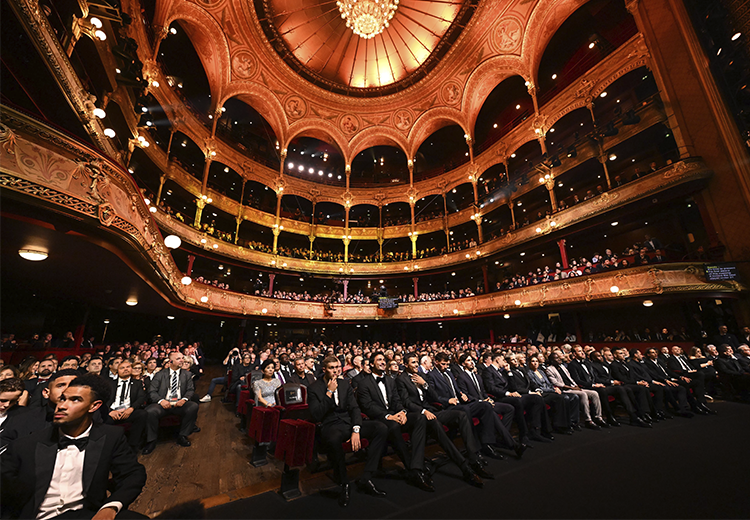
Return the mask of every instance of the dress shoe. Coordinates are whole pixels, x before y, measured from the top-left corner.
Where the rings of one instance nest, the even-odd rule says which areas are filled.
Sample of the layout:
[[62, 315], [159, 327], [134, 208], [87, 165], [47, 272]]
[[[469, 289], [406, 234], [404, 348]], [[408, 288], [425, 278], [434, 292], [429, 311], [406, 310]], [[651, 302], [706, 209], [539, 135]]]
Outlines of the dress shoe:
[[181, 446], [184, 447], [188, 447], [192, 445], [186, 436], [178, 436], [176, 443]]
[[429, 492], [435, 492], [435, 489], [431, 482], [422, 471], [414, 470], [411, 474], [408, 480], [410, 484], [424, 491]]
[[574, 433], [572, 428], [556, 428], [555, 431], [556, 433], [564, 435], [573, 435], [573, 433]]
[[147, 443], [144, 447], [141, 452], [143, 455], [147, 455], [151, 453], [155, 448], [156, 444], [155, 440], [151, 442]]
[[494, 447], [488, 444], [487, 444], [482, 448], [482, 452], [485, 456], [498, 460], [502, 460], [504, 459], [503, 455], [497, 452]]
[[463, 479], [469, 484], [480, 489], [484, 487], [484, 484], [480, 477], [467, 465], [464, 465], [463, 472]]
[[351, 485], [352, 484], [348, 483], [341, 486], [341, 492], [338, 499], [338, 502], [341, 507], [346, 507], [349, 505], [351, 497]]
[[582, 427], [580, 424], [574, 424], [572, 427], [573, 430], [576, 431], [582, 431], [583, 428]]
[[700, 404], [699, 406], [698, 404], [698, 408], [712, 415], [716, 415], [719, 413], [718, 412], [712, 409], [711, 409], [704, 404]]
[[485, 467], [488, 466], [489, 462], [483, 457], [481, 453], [477, 453], [476, 456], [476, 461], [481, 467]]
[[193, 431], [192, 429], [192, 433], [197, 433], [201, 431], [201, 428], [197, 426], [194, 426]]
[[665, 420], [667, 419], [667, 415], [664, 412], [658, 411], [656, 413], [656, 418], [660, 420]]
[[701, 407], [697, 407], [693, 409], [693, 411], [694, 413], [700, 415], [709, 415], [709, 412], [705, 410], [700, 408]]
[[552, 441], [547, 436], [543, 436], [537, 433], [531, 433], [529, 436], [529, 440], [537, 442], [548, 443]]
[[652, 425], [648, 423], [642, 419], [637, 417], [633, 417], [635, 418], [632, 418], [630, 424], [633, 426], [637, 426], [645, 428], [652, 428]]
[[530, 446], [526, 444], [522, 443], [518, 443], [515, 448], [515, 452], [518, 459], [522, 458], [524, 453]]
[[494, 479], [494, 475], [488, 471], [478, 463], [469, 463], [469, 467], [480, 477], [484, 479]]
[[648, 413], [644, 413], [641, 419], [650, 424], [651, 423], [659, 421], [652, 418]]
[[606, 429], [610, 428], [610, 426], [607, 422], [602, 419], [599, 419], [595, 418], [594, 420], [593, 418], [593, 423], [597, 425], [602, 428], [606, 428]]
[[357, 481], [357, 486], [360, 492], [374, 496], [384, 497], [387, 494], [383, 491], [378, 489], [375, 485], [372, 480], [361, 480], [361, 479]]
[[597, 424], [593, 422], [587, 422], [586, 424], [586, 428], [597, 431], [601, 431], [601, 427]]
[[618, 420], [613, 417], [608, 420], [608, 424], [611, 426], [616, 427], [620, 427], [621, 425], [621, 424]]

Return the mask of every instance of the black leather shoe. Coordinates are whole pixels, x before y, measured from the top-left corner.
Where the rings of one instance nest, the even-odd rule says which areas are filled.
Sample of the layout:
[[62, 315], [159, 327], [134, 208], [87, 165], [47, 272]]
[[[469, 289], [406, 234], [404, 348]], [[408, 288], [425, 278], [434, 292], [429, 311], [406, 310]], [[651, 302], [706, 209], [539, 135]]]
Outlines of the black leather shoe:
[[409, 479], [409, 483], [421, 490], [428, 492], [435, 492], [435, 488], [429, 480], [422, 471], [415, 470], [411, 472]]
[[177, 440], [177, 444], [183, 447], [188, 447], [192, 445], [186, 436], [178, 436]]
[[143, 455], [147, 455], [151, 453], [155, 448], [156, 444], [155, 440], [151, 442], [147, 443], [144, 447], [141, 452]]
[[376, 487], [372, 480], [363, 480], [357, 480], [357, 486], [359, 490], [364, 493], [369, 495], [382, 497], [386, 496], [386, 493]]
[[645, 428], [652, 428], [652, 425], [648, 423], [642, 419], [637, 417], [634, 417], [631, 421], [630, 425], [635, 426], [637, 426]]
[[469, 463], [469, 467], [480, 477], [484, 479], [495, 479], [494, 475], [477, 463]]
[[572, 426], [572, 429], [575, 431], [582, 431], [583, 428], [582, 427], [580, 424], [576, 424]]
[[530, 446], [522, 443], [518, 443], [515, 448], [515, 452], [518, 459], [522, 458], [524, 453], [529, 447]]
[[593, 423], [602, 428], [606, 428], [606, 429], [610, 428], [610, 425], [605, 421], [601, 419], [593, 419]]
[[666, 414], [663, 412], [659, 411], [655, 413], [658, 420], [666, 420], [667, 418]]
[[503, 460], [504, 456], [496, 451], [495, 448], [488, 444], [482, 448], [482, 452], [485, 456], [498, 460]]
[[718, 412], [712, 409], [708, 408], [705, 404], [702, 404], [698, 406], [698, 408], [706, 412], [707, 414], [716, 415], [718, 414]]
[[601, 427], [597, 424], [593, 422], [587, 422], [586, 424], [586, 428], [597, 431], [601, 431]]
[[645, 413], [642, 418], [645, 422], [649, 423], [658, 422], [658, 419], [656, 419], [652, 418], [649, 414]]
[[537, 433], [532, 433], [528, 435], [529, 440], [537, 442], [548, 443], [552, 441], [547, 436], [543, 436]]
[[551, 433], [547, 432], [543, 432], [542, 431], [541, 436], [549, 441], [554, 441], [555, 439], [553, 435]]
[[338, 502], [341, 507], [346, 507], [349, 505], [351, 496], [351, 485], [352, 484], [348, 483], [341, 486], [341, 492], [339, 496]]
[[477, 453], [476, 456], [476, 462], [482, 467], [486, 467], [489, 463], [482, 455], [481, 453]]
[[484, 487], [484, 484], [480, 477], [466, 464], [463, 469], [463, 479], [469, 484], [480, 489]]
[[574, 433], [572, 428], [557, 428], [555, 429], [556, 433], [564, 435], [573, 435], [573, 433]]
[[618, 420], [613, 417], [608, 420], [608, 423], [610, 426], [619, 427], [621, 426], [621, 424]]
[[201, 431], [201, 428], [197, 426], [194, 426], [193, 431], [192, 429], [192, 433], [197, 433]]

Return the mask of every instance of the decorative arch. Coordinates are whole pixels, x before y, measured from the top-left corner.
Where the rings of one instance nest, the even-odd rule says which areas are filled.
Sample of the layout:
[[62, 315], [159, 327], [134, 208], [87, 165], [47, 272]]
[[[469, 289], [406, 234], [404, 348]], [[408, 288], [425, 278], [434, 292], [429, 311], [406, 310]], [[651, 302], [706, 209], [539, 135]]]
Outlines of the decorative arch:
[[468, 126], [473, 130], [478, 116], [486, 99], [495, 88], [504, 81], [513, 76], [518, 75], [525, 79], [529, 77], [528, 71], [523, 61], [518, 56], [496, 56], [484, 62], [473, 71], [467, 82], [464, 100], [463, 112], [469, 115]]
[[222, 107], [229, 99], [236, 98], [247, 104], [254, 109], [266, 120], [273, 130], [280, 144], [284, 142], [288, 125], [283, 108], [277, 97], [269, 90], [265, 87], [249, 81], [236, 81], [227, 85], [224, 94], [218, 101], [216, 107]]
[[351, 164], [354, 158], [361, 152], [369, 148], [376, 146], [391, 146], [400, 149], [409, 157], [408, 151], [409, 143], [400, 132], [388, 127], [377, 126], [368, 128], [355, 135], [349, 144], [350, 148], [350, 154], [345, 159], [347, 164]]
[[326, 121], [304, 119], [289, 126], [286, 138], [283, 142], [283, 148], [287, 148], [290, 142], [294, 139], [300, 137], [310, 137], [318, 139], [338, 148], [343, 158], [350, 157], [349, 148], [349, 144], [343, 139], [335, 126], [331, 123]]
[[408, 157], [413, 158], [416, 154], [419, 148], [428, 137], [435, 132], [440, 129], [454, 124], [458, 125], [463, 129], [464, 133], [469, 133], [464, 114], [460, 111], [452, 108], [443, 107], [428, 111], [417, 119], [409, 135], [409, 149], [407, 153]]

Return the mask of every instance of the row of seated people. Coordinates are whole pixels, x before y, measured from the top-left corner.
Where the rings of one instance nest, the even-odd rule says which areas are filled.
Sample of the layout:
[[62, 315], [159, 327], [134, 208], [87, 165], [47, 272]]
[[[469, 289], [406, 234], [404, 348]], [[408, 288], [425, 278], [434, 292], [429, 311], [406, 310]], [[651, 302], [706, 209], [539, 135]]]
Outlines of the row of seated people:
[[[473, 351], [439, 352], [434, 355], [410, 351], [400, 358], [375, 350], [366, 361], [358, 355], [353, 368], [342, 373], [342, 361], [329, 351], [318, 367], [316, 358], [300, 356], [291, 364], [286, 352], [277, 360], [267, 358], [259, 364], [260, 374], [251, 383], [257, 406], [275, 406], [276, 391], [287, 381], [308, 386], [311, 419], [322, 424], [321, 440], [334, 468], [336, 481], [341, 485], [340, 503], [347, 506], [352, 491], [347, 477], [342, 444], [348, 440], [356, 452], [364, 436], [371, 445], [363, 475], [357, 485], [369, 494], [384, 495], [371, 480], [385, 445], [389, 441], [409, 473], [409, 482], [426, 492], [435, 490], [424, 464], [425, 436], [432, 436], [462, 470], [466, 482], [481, 487], [481, 477], [491, 478], [482, 463], [483, 456], [501, 457], [497, 447], [514, 450], [519, 459], [531, 441], [544, 442], [554, 441], [553, 433], [570, 434], [584, 427], [594, 430], [621, 426], [610, 400], [624, 406], [632, 425], [650, 429], [652, 423], [672, 417], [671, 411], [684, 418], [715, 413], [706, 404], [704, 372], [687, 361], [678, 346], [670, 356], [649, 348], [645, 356], [638, 350], [602, 349], [565, 346], [548, 350], [549, 357], [536, 348], [525, 355], [499, 349], [482, 352], [476, 361]], [[445, 435], [442, 423], [461, 432], [467, 451], [463, 456]], [[719, 363], [722, 367], [738, 362], [729, 346], [724, 345]], [[250, 352], [244, 352], [242, 363], [249, 374], [252, 365]], [[515, 440], [509, 432], [514, 418], [520, 436]], [[407, 449], [401, 433], [410, 433], [411, 450]], [[213, 386], [202, 401], [210, 401]], [[473, 432], [472, 419], [479, 421]], [[740, 378], [747, 383], [749, 372]]]

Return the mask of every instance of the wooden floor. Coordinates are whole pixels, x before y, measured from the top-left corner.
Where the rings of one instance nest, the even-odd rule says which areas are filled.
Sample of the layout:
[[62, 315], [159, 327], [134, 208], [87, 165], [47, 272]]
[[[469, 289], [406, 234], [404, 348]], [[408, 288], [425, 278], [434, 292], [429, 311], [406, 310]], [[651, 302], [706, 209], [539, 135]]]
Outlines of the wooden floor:
[[[283, 465], [269, 456], [269, 464], [260, 468], [255, 468], [249, 464], [253, 441], [238, 429], [240, 420], [233, 413], [234, 404], [221, 404], [222, 389], [219, 385], [214, 393], [214, 398], [210, 403], [200, 404], [197, 423], [202, 432], [190, 435], [191, 447], [178, 446], [169, 435], [162, 435], [154, 451], [148, 455], [139, 455], [139, 461], [146, 467], [148, 478], [142, 493], [130, 509], [152, 517], [167, 509], [192, 500], [203, 500], [206, 507], [267, 491], [279, 487]], [[220, 367], [207, 367], [207, 374], [197, 383], [197, 394], [201, 396], [205, 394], [211, 378], [221, 376]]]

